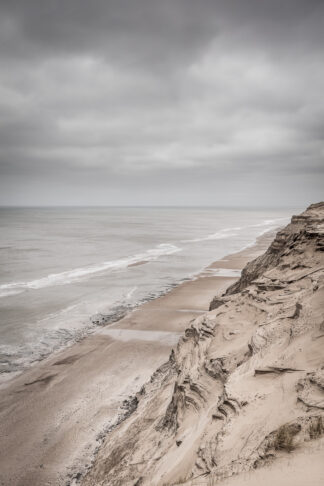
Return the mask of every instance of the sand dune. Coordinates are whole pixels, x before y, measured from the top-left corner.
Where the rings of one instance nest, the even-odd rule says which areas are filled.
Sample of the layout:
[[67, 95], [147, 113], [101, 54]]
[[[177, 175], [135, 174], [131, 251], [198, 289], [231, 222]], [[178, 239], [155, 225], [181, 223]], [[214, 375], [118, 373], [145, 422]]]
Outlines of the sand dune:
[[210, 311], [196, 318], [187, 329], [166, 363], [158, 369], [136, 397], [136, 410], [108, 435], [87, 475], [82, 482], [82, 486], [197, 485], [219, 484], [223, 486], [269, 484], [302, 486], [324, 484], [324, 470], [320, 460], [324, 451], [324, 359], [323, 350], [324, 326], [324, 202], [311, 206], [301, 215], [293, 217], [291, 224], [279, 232], [267, 252], [246, 266], [240, 279], [223, 294], [212, 301]]
[[[208, 270], [192, 280], [186, 281], [165, 295], [144, 304], [114, 324], [35, 365], [27, 371], [4, 385], [0, 392], [0, 484], [7, 486], [64, 486], [80, 482], [83, 473], [90, 466], [94, 456], [107, 432], [134, 409], [136, 402], [128, 397], [139, 391], [158, 367], [167, 360], [171, 350], [190, 321], [206, 312], [215, 291], [223, 292], [238, 277], [214, 275]], [[246, 262], [264, 251], [268, 244], [269, 235], [263, 235], [256, 245], [241, 252], [214, 263], [210, 268], [242, 269]]]

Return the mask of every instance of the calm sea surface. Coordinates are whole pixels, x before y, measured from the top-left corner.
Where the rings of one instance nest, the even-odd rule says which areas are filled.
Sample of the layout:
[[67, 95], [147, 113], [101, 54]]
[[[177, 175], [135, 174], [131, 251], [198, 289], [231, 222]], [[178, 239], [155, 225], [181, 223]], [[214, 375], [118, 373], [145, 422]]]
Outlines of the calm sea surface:
[[3, 377], [8, 377], [11, 372], [19, 371], [32, 362], [96, 329], [99, 325], [112, 321], [137, 304], [160, 294], [184, 279], [191, 277], [213, 261], [253, 243], [257, 236], [268, 230], [287, 223], [291, 215], [291, 210], [262, 210], [258, 211], [190, 208], [45, 208], [31, 209], [1, 208], [0, 213], [0, 371]]

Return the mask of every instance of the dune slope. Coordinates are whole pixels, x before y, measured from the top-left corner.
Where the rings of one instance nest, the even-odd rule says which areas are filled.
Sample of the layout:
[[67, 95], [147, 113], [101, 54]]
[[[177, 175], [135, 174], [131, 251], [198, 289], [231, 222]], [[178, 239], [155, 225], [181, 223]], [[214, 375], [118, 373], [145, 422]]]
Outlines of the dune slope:
[[[124, 486], [185, 484], [189, 485], [238, 484], [236, 475], [241, 475], [242, 484], [259, 484], [262, 479], [278, 484], [278, 465], [282, 464], [292, 485], [306, 484], [295, 464], [304, 464], [312, 485], [321, 484], [324, 473], [317, 460], [324, 450], [324, 202], [310, 206], [303, 214], [293, 217], [291, 223], [279, 232], [267, 252], [246, 266], [239, 281], [229, 288], [223, 296], [215, 296], [209, 312], [192, 321], [167, 362], [158, 369], [136, 397], [137, 407], [131, 415], [108, 435], [87, 475], [82, 482], [83, 486], [97, 485]], [[312, 456], [318, 467], [312, 467]]]

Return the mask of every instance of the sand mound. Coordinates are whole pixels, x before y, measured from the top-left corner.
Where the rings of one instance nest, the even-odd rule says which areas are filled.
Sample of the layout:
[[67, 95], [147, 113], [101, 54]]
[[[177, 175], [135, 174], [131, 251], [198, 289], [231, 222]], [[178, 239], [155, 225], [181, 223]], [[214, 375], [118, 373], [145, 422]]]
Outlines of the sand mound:
[[[323, 472], [317, 459], [324, 446], [324, 374], [323, 367], [324, 311], [324, 202], [310, 206], [302, 215], [292, 217], [291, 223], [278, 234], [266, 253], [246, 266], [239, 281], [229, 288], [223, 296], [217, 296], [211, 304], [211, 311], [193, 321], [170, 356], [169, 361], [156, 371], [137, 396], [137, 409], [108, 435], [96, 458], [95, 463], [82, 482], [84, 486], [97, 485], [124, 486], [185, 484], [189, 485], [236, 484], [261, 484], [262, 480], [278, 484], [278, 463], [285, 470], [289, 456], [289, 484], [300, 485], [306, 483], [299, 471], [298, 464], [305, 464], [303, 470], [314, 484], [320, 484]], [[317, 466], [312, 469], [312, 456]], [[233, 476], [241, 475], [241, 483]]]

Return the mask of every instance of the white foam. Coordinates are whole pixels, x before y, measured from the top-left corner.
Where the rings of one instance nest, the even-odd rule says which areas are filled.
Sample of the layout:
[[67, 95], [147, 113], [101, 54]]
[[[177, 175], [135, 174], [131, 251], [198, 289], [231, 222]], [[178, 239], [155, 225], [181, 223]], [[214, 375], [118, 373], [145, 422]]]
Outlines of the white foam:
[[266, 220], [261, 223], [253, 225], [248, 226], [251, 227], [265, 227], [264, 229], [259, 232], [257, 234], [255, 239], [241, 248], [240, 248], [239, 252], [251, 247], [255, 244], [257, 240], [255, 240], [258, 238], [269, 231], [278, 228], [279, 225], [288, 224], [288, 223], [290, 219], [286, 217], [282, 218], [279, 218], [270, 220]]
[[212, 240], [224, 239], [232, 236], [236, 236], [238, 231], [242, 229], [241, 227], [235, 227], [231, 228], [226, 228], [221, 230], [217, 232], [206, 236], [193, 239], [185, 240], [181, 240], [181, 242], [185, 243], [198, 242]]
[[[258, 227], [262, 228], [267, 227], [264, 231], [257, 236], [259, 236], [267, 231], [273, 227], [274, 228], [285, 221], [286, 223], [290, 218], [277, 218], [275, 219], [268, 219], [256, 224], [245, 226], [247, 227], [232, 227], [223, 229], [215, 233], [210, 234], [202, 237], [191, 239], [185, 240], [181, 240], [182, 243], [192, 243], [205, 241], [212, 240], [218, 240], [225, 239], [230, 237], [237, 236], [239, 231], [249, 228], [258, 228]], [[249, 246], [254, 244], [253, 241]]]
[[286, 221], [287, 223], [289, 220], [289, 218], [283, 217], [281, 218], [272, 219], [264, 220], [263, 222], [256, 224], [248, 226], [249, 227], [259, 227], [276, 225], [280, 223], [280, 221], [282, 222]]
[[79, 307], [79, 304], [74, 304], [69, 306], [68, 306], [56, 312], [50, 313], [45, 316], [47, 317], [42, 318], [37, 321], [37, 323], [40, 323], [45, 322], [50, 320], [59, 318], [62, 316], [64, 316]]
[[126, 300], [130, 300], [131, 298], [134, 294], [138, 288], [139, 287], [135, 286], [126, 294], [125, 298]]
[[90, 277], [94, 274], [106, 271], [110, 271], [124, 269], [128, 267], [144, 260], [148, 262], [157, 260], [161, 256], [173, 254], [182, 250], [182, 249], [174, 245], [166, 243], [167, 244], [161, 244], [154, 248], [142, 253], [116, 260], [103, 262], [92, 266], [74, 269], [55, 274], [51, 274], [45, 277], [27, 282], [17, 282], [0, 285], [0, 297], [5, 297], [23, 292], [29, 289], [38, 289], [51, 286], [60, 285], [64, 285]]
[[[27, 282], [16, 282], [0, 285], [0, 298], [12, 296], [24, 292], [29, 289], [38, 289], [51, 286], [60, 285], [64, 285], [90, 277], [95, 274], [102, 272], [123, 269], [142, 261], [148, 262], [157, 260], [160, 256], [173, 254], [183, 249], [169, 243], [165, 243], [157, 246], [142, 253], [116, 260], [103, 262], [92, 266], [78, 268], [55, 274], [51, 274], [45, 277]], [[240, 231], [249, 228], [264, 228], [257, 236], [259, 236], [271, 229], [273, 229], [284, 222], [287, 222], [288, 218], [278, 218], [276, 219], [267, 219], [262, 222], [245, 227], [232, 227], [223, 229], [217, 232], [202, 237], [180, 241], [183, 243], [190, 243], [201, 242], [211, 240], [220, 240], [236, 236]], [[253, 245], [255, 240], [243, 247], [240, 251]]]
[[[7, 285], [2, 285], [4, 286], [0, 286], [0, 298], [5, 297], [12, 296], [18, 294], [19, 294], [23, 291], [22, 290], [15, 288], [11, 288]], [[14, 284], [10, 284], [8, 285], [12, 285]]]

